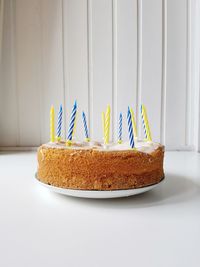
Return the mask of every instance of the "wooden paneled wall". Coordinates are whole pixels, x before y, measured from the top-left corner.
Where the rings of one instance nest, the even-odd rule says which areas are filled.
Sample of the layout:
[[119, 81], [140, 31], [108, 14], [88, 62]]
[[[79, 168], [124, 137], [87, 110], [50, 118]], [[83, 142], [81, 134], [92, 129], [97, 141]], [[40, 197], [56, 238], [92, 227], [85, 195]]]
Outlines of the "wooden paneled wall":
[[135, 111], [140, 136], [143, 136], [140, 115], [140, 106], [142, 102], [146, 105], [154, 140], [164, 143], [169, 149], [189, 149], [193, 147], [193, 127], [190, 127], [192, 118], [190, 111], [191, 101], [191, 90], [188, 80], [188, 0], [62, 0], [6, 0], [4, 4], [4, 12], [2, 42], [2, 54], [0, 78], [0, 146], [36, 146], [49, 140], [49, 111], [52, 103], [58, 111], [61, 102], [64, 107], [64, 121], [63, 138], [66, 134], [71, 110], [75, 98], [78, 103], [78, 117], [76, 138], [80, 139], [84, 138], [84, 134], [81, 117], [82, 109], [86, 112], [88, 119], [92, 138], [102, 140], [101, 113], [110, 102], [112, 113], [112, 137], [115, 141], [117, 137], [117, 124], [119, 112], [123, 111], [124, 121], [124, 138], [127, 139], [127, 127], [126, 118], [127, 106], [131, 105]]

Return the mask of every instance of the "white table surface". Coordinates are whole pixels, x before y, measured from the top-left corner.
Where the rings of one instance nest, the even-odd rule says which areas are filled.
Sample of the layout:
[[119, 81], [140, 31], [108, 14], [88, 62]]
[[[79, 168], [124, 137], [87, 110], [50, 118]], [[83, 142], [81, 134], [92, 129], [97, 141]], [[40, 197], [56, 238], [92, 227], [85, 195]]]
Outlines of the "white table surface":
[[200, 267], [200, 154], [192, 152], [166, 152], [165, 166], [166, 176], [165, 182], [152, 191], [136, 196], [122, 199], [104, 200], [78, 199], [64, 196], [50, 192], [35, 181], [34, 176], [37, 165], [35, 152], [0, 152], [0, 263], [0, 267], [44, 267], [48, 266], [63, 267], [82, 267], [117, 266], [180, 267]]

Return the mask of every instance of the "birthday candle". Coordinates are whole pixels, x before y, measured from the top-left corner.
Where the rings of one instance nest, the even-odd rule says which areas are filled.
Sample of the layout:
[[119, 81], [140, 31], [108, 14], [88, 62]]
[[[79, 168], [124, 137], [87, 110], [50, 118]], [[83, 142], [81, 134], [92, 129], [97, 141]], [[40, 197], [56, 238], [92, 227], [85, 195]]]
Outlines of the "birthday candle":
[[84, 127], [86, 140], [88, 143], [90, 141], [89, 136], [88, 128], [87, 125], [86, 116], [84, 112], [82, 112], [82, 115]]
[[105, 138], [104, 143], [107, 144], [109, 143], [110, 126], [110, 107], [109, 104], [106, 111], [105, 122]]
[[75, 121], [77, 109], [77, 102], [75, 101], [71, 114], [70, 123], [68, 131], [67, 141], [66, 144], [69, 145], [71, 144], [72, 136], [72, 135], [74, 128]]
[[119, 118], [119, 122], [118, 137], [118, 143], [121, 144], [122, 142], [122, 113], [120, 113]]
[[50, 113], [50, 140], [51, 142], [55, 142], [55, 123], [54, 119], [55, 115], [54, 112], [55, 114], [54, 109], [54, 108], [55, 107], [51, 106]]
[[108, 130], [108, 142], [109, 144], [110, 136], [110, 104], [107, 108], [108, 112], [108, 123], [109, 121]]
[[103, 139], [105, 142], [105, 114], [106, 113], [102, 112], [102, 123], [103, 135]]
[[77, 123], [77, 121], [78, 111], [75, 116], [74, 128], [72, 134], [72, 139], [73, 139], [76, 131]]
[[128, 124], [129, 139], [129, 141], [131, 148], [134, 148], [134, 137], [133, 132], [132, 121], [130, 109], [128, 106], [127, 118]]
[[147, 133], [147, 139], [148, 141], [152, 141], [151, 133], [148, 119], [147, 114], [146, 107], [143, 105], [142, 104], [143, 108], [143, 112], [145, 124]]
[[144, 132], [145, 137], [147, 140], [147, 132], [145, 124], [143, 111], [143, 107], [141, 104], [141, 111], [142, 121]]
[[137, 130], [135, 118], [134, 113], [132, 108], [130, 108], [131, 115], [132, 121], [133, 130], [134, 134], [134, 137], [137, 137]]
[[58, 114], [58, 118], [57, 131], [57, 141], [60, 141], [61, 139], [61, 135], [62, 121], [62, 113], [63, 113], [62, 109], [62, 105], [60, 105], [60, 109]]

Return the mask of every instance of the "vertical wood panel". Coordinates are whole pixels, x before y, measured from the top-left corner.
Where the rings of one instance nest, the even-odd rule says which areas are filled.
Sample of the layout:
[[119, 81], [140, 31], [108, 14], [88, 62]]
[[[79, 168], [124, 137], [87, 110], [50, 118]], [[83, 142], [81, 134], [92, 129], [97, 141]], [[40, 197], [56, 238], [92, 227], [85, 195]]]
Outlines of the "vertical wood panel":
[[1, 63], [2, 47], [2, 43], [3, 31], [4, 15], [4, 1], [0, 1], [0, 63]]
[[4, 18], [2, 21], [3, 25], [1, 49], [2, 49], [2, 55], [0, 65], [0, 146], [18, 146], [18, 117], [17, 98], [15, 80], [15, 69], [14, 40], [14, 10], [13, 1], [8, 0], [4, 2]]
[[101, 112], [106, 109], [108, 103], [112, 104], [112, 42], [112, 0], [92, 0], [94, 1], [89, 0], [89, 16], [90, 14], [89, 22], [91, 23], [90, 28], [89, 36], [90, 44], [90, 53], [89, 51], [90, 59], [90, 78], [92, 81], [91, 87], [92, 92], [90, 100], [91, 100], [91, 114], [92, 136], [95, 139], [102, 140], [102, 133]]
[[64, 45], [65, 77], [66, 93], [65, 95], [66, 99], [67, 121], [67, 130], [68, 128], [70, 115], [73, 103], [75, 99], [77, 99], [78, 107], [78, 116], [75, 137], [81, 140], [84, 138], [84, 130], [82, 120], [82, 110], [84, 110], [86, 114], [88, 123], [89, 122], [88, 105], [88, 63], [87, 28], [87, 0], [66, 0], [63, 7], [64, 21]]
[[18, 95], [19, 125], [19, 145], [27, 146], [40, 144], [40, 118], [39, 93], [41, 89], [40, 69], [41, 57], [40, 34], [40, 16], [39, 12], [40, 8], [40, 0], [33, 1], [19, 0], [16, 3], [16, 83]]
[[42, 142], [47, 142], [49, 139], [49, 117], [50, 105], [54, 104], [56, 111], [56, 120], [57, 118], [57, 112], [59, 108], [59, 105], [64, 103], [64, 96], [63, 73], [63, 48], [62, 29], [62, 0], [42, 0], [41, 9], [42, 37], [42, 78], [43, 80], [41, 100], [42, 113], [40, 115], [42, 116], [41, 125]]
[[186, 145], [186, 103], [187, 81], [187, 0], [168, 0], [167, 3], [167, 67], [166, 110], [166, 143], [167, 147], [172, 148], [179, 148]]
[[115, 132], [117, 135], [117, 125], [119, 113], [123, 111], [123, 135], [124, 139], [128, 139], [126, 113], [127, 115], [127, 106], [130, 104], [136, 113], [137, 95], [137, 0], [128, 0], [120, 1], [122, 0], [117, 0], [115, 8], [116, 8], [116, 52], [116, 81], [117, 79], [116, 88], [116, 93], [117, 115], [115, 119]]
[[189, 121], [188, 130], [190, 134], [190, 144], [194, 147], [196, 151], [200, 152], [200, 78], [200, 26], [199, 28], [200, 22], [200, 2], [195, 0], [191, 0], [189, 3], [189, 11], [188, 9], [189, 16], [188, 20], [189, 30], [188, 32], [189, 36], [189, 47], [190, 51], [189, 64], [190, 69], [189, 70], [189, 79], [188, 83], [189, 85], [188, 89], [191, 94], [191, 101], [190, 106], [188, 110]]
[[142, 0], [141, 11], [141, 26], [140, 30], [141, 32], [141, 41], [140, 47], [142, 55], [140, 65], [141, 63], [141, 88], [139, 100], [140, 100], [139, 107], [139, 113], [140, 111], [140, 104], [142, 103], [146, 105], [152, 133], [152, 138], [156, 141], [160, 141], [161, 117], [161, 109], [162, 67], [162, 1], [158, 0], [148, 1], [150, 0]]

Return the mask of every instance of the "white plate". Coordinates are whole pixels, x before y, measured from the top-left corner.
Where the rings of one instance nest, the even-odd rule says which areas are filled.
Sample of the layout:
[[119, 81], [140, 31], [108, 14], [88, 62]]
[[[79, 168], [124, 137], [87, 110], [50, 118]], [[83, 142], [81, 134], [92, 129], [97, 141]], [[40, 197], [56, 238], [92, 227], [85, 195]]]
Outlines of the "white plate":
[[105, 191], [107, 190], [102, 191], [96, 190], [80, 190], [68, 189], [57, 187], [40, 182], [37, 178], [37, 174], [35, 175], [36, 179], [40, 184], [54, 192], [62, 194], [69, 196], [84, 198], [91, 198], [102, 199], [115, 198], [126, 197], [143, 193], [147, 191], [151, 190], [163, 182], [164, 179], [162, 179], [159, 183], [152, 185], [140, 188], [135, 189], [115, 190]]

